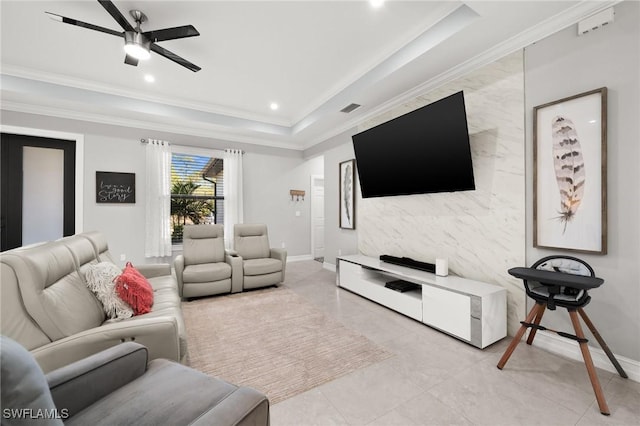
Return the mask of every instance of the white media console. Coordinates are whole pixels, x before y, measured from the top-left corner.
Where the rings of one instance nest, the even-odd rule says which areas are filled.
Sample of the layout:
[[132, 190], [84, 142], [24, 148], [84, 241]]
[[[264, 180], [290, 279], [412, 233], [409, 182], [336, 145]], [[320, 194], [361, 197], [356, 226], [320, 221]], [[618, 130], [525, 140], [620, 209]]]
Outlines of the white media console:
[[[337, 257], [337, 285], [473, 345], [480, 348], [484, 348], [506, 336], [507, 317], [506, 312], [506, 289], [497, 285], [452, 276], [442, 277], [428, 272], [388, 263], [363, 255], [350, 255]], [[399, 292], [385, 287], [385, 283], [398, 279], [418, 284], [420, 288], [404, 292]]]

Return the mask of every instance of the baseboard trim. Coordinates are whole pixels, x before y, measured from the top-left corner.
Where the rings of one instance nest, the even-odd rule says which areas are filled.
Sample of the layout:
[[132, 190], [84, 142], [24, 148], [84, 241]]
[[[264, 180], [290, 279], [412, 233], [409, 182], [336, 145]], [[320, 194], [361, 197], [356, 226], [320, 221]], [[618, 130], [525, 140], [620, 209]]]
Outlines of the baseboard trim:
[[[577, 342], [558, 336], [549, 332], [542, 331], [538, 331], [532, 345], [548, 351], [574, 360], [583, 361], [582, 355]], [[617, 372], [605, 353], [601, 348], [589, 345], [589, 349], [593, 359], [594, 365], [598, 368], [617, 374]], [[636, 382], [640, 382], [640, 361], [633, 360], [616, 354], [616, 358], [631, 380]]]
[[290, 262], [296, 262], [300, 261], [313, 260], [313, 256], [310, 254], [306, 255], [301, 255], [291, 256], [287, 256], [287, 263]]
[[324, 262], [323, 263], [323, 268], [333, 272], [336, 272], [336, 265], [330, 263]]

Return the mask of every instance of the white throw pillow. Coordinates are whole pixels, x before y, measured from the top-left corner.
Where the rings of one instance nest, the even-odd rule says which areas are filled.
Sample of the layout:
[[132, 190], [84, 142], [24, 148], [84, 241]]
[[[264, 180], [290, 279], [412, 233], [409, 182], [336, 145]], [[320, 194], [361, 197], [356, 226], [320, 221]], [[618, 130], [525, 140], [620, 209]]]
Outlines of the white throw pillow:
[[89, 266], [85, 275], [85, 279], [88, 287], [96, 296], [100, 301], [106, 314], [109, 319], [123, 319], [133, 317], [133, 309], [118, 296], [115, 289], [115, 278], [119, 276], [122, 272], [115, 264], [108, 262], [101, 262]]

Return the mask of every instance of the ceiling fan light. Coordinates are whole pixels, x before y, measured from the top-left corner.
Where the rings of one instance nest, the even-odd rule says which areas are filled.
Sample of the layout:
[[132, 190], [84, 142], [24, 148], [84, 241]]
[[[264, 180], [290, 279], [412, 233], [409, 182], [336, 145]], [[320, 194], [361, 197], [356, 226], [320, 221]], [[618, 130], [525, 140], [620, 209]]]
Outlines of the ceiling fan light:
[[124, 49], [127, 55], [131, 56], [139, 60], [145, 60], [149, 59], [150, 55], [150, 42], [141, 34], [136, 32], [130, 31], [125, 31], [125, 44]]
[[147, 60], [150, 56], [150, 52], [143, 47], [137, 44], [132, 43], [130, 44], [126, 44], [124, 47], [126, 54], [140, 60]]

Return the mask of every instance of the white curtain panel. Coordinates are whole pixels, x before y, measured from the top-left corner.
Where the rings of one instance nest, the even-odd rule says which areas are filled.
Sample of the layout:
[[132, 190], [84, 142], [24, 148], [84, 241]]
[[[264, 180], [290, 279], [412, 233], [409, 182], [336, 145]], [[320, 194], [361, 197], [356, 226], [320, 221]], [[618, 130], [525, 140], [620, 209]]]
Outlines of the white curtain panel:
[[242, 157], [243, 154], [241, 150], [226, 149], [224, 155], [223, 162], [224, 170], [224, 225], [225, 245], [227, 249], [233, 249], [233, 229], [235, 224], [239, 223], [243, 223], [243, 200]]
[[169, 142], [149, 139], [146, 148], [146, 219], [145, 242], [145, 257], [160, 257], [171, 256], [172, 252], [170, 222], [171, 209], [170, 205], [171, 167], [171, 148]]

